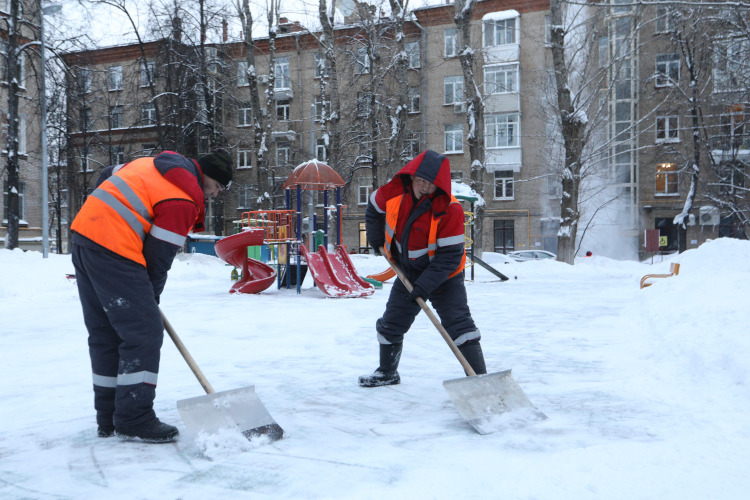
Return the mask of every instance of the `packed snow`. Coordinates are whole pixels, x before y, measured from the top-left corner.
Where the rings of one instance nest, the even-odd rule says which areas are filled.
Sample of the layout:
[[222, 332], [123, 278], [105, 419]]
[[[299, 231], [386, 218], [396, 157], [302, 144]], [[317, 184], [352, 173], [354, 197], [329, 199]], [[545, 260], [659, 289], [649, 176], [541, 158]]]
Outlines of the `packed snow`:
[[[281, 441], [248, 440], [234, 432], [189, 437], [175, 403], [205, 393], [167, 336], [164, 341], [155, 408], [160, 419], [178, 426], [182, 434], [176, 443], [157, 445], [97, 437], [86, 335], [75, 283], [65, 275], [74, 272], [70, 256], [0, 249], [0, 354], [0, 422], [0, 499], [94, 498], [186, 499], [385, 499], [503, 498], [512, 499], [750, 499], [750, 394], [749, 387], [750, 343], [750, 242], [721, 238], [684, 253], [641, 263], [600, 257], [578, 258], [574, 266], [548, 261], [506, 264], [498, 254], [486, 253], [483, 259], [511, 279], [505, 283], [478, 266], [466, 284], [490, 373], [508, 369], [533, 403], [549, 419], [521, 428], [481, 436], [458, 414], [441, 383], [464, 375], [461, 367], [426, 316], [420, 313], [405, 341], [398, 386], [365, 389], [357, 386], [357, 376], [376, 369], [378, 347], [373, 325], [383, 310], [392, 281], [368, 298], [332, 299], [324, 296], [307, 275], [301, 292], [273, 287], [258, 295], [229, 294], [231, 267], [213, 256], [182, 253], [174, 263], [160, 306], [217, 392], [253, 385], [264, 405], [286, 432]], [[351, 255], [362, 276], [387, 269], [383, 257]], [[638, 288], [642, 275], [668, 272], [670, 261], [682, 264], [678, 276], [653, 279], [650, 288]]]

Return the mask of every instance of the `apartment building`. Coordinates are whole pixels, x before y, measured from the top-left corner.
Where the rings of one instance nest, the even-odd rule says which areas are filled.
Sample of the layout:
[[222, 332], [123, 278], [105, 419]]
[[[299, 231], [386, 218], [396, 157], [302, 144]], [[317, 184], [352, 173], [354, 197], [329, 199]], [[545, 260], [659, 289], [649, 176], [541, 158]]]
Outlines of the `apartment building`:
[[[29, 47], [18, 54], [19, 72], [17, 80], [19, 88], [18, 121], [18, 167], [20, 184], [18, 185], [19, 207], [19, 219], [18, 246], [23, 249], [41, 250], [42, 224], [41, 188], [42, 168], [40, 149], [41, 132], [40, 127], [39, 86], [39, 56], [35, 49]], [[8, 34], [6, 30], [11, 4], [9, 0], [0, 0], [0, 53], [3, 59], [2, 72], [0, 83], [0, 118], [2, 125], [0, 132], [0, 157], [2, 161], [0, 172], [0, 180], [3, 190], [3, 210], [0, 225], [0, 244], [4, 244], [7, 231], [8, 217], [8, 121], [9, 115], [8, 88]], [[38, 31], [32, 30], [31, 26], [39, 26], [39, 12], [30, 1], [20, 3], [20, 16], [29, 23], [21, 23], [20, 44], [23, 45], [38, 38]]]

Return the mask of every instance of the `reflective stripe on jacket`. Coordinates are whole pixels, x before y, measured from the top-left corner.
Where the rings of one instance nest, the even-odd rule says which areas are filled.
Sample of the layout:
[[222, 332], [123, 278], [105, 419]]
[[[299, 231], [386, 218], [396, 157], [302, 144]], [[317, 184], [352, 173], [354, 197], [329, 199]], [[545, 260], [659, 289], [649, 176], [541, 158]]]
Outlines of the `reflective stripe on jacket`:
[[153, 225], [154, 207], [161, 201], [179, 199], [195, 203], [185, 192], [163, 177], [154, 165], [154, 158], [140, 158], [130, 163], [105, 181], [91, 193], [73, 222], [71, 229], [112, 251], [124, 257], [146, 266], [146, 261], [143, 254], [143, 245], [147, 235], [181, 247], [185, 243], [186, 236]]
[[[428, 254], [430, 263], [434, 258], [438, 247], [462, 244], [464, 241], [464, 234], [443, 238], [437, 238], [438, 228], [441, 218], [432, 215], [428, 237], [427, 247], [412, 249], [406, 244], [407, 257], [413, 260]], [[389, 199], [386, 204], [385, 242], [384, 247], [386, 257], [390, 260], [394, 260], [392, 254], [392, 244], [393, 244], [403, 197], [408, 195], [405, 194]], [[464, 248], [460, 264], [447, 278], [451, 278], [461, 273], [465, 267], [466, 257], [465, 249]], [[403, 255], [403, 249], [398, 240], [394, 241], [401, 255]], [[451, 203], [459, 204], [458, 200], [451, 194]]]

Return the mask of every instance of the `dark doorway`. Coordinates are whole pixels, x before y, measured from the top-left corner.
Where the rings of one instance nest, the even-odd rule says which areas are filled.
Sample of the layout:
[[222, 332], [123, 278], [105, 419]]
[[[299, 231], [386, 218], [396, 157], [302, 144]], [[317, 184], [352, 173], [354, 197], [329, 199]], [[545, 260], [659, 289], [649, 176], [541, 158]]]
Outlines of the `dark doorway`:
[[660, 245], [660, 251], [677, 251], [679, 248], [679, 231], [677, 226], [673, 224], [673, 218], [655, 218], [655, 229], [660, 230], [660, 237], [667, 237], [667, 246]]

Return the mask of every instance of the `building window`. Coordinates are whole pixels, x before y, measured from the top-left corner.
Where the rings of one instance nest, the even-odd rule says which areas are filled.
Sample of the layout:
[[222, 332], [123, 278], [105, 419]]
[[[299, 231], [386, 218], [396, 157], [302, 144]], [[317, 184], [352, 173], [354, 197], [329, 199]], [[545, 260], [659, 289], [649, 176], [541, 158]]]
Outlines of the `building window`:
[[81, 110], [81, 115], [80, 117], [81, 121], [80, 128], [82, 131], [86, 131], [90, 129], [93, 124], [93, 114], [91, 108], [85, 108]]
[[[25, 218], [25, 183], [19, 181], [17, 188], [18, 188], [18, 216], [22, 222]], [[3, 182], [3, 194], [4, 216], [3, 224], [7, 225], [8, 223], [9, 202], [8, 191], [8, 184], [7, 180]]]
[[110, 109], [110, 128], [114, 129], [121, 128], [124, 126], [123, 120], [123, 106], [111, 106]]
[[248, 102], [238, 107], [238, 112], [237, 117], [238, 121], [237, 124], [239, 127], [252, 125], [252, 107]]
[[370, 72], [370, 59], [368, 54], [366, 48], [360, 48], [357, 50], [356, 61], [356, 70], [357, 74], [365, 74]]
[[667, 33], [673, 31], [675, 28], [675, 13], [674, 9], [667, 7], [658, 7], [656, 10], [656, 25], [655, 29], [656, 33]]
[[249, 85], [248, 70], [247, 72], [248, 66], [247, 61], [239, 61], [237, 64], [237, 86], [240, 87]]
[[678, 195], [678, 178], [677, 165], [674, 163], [662, 163], [656, 165], [655, 194], [658, 195]]
[[463, 153], [463, 124], [445, 124], [445, 153]]
[[552, 174], [547, 177], [547, 195], [552, 198], [561, 198], [562, 194], [562, 189], [561, 178]]
[[81, 155], [79, 158], [81, 167], [80, 172], [88, 172], [92, 171], [91, 164], [91, 157], [87, 155]]
[[328, 104], [328, 101], [324, 102], [321, 96], [315, 96], [315, 120], [320, 121], [324, 119], [324, 114]]
[[659, 87], [672, 86], [679, 82], [680, 74], [680, 56], [676, 53], [670, 54], [662, 54], [656, 56], [656, 86]]
[[290, 69], [289, 62], [288, 58], [284, 57], [280, 57], [275, 59], [275, 82], [274, 89], [284, 89], [291, 88]]
[[78, 68], [76, 73], [77, 75], [77, 89], [79, 93], [83, 94], [91, 92], [92, 80], [91, 70], [87, 68]]
[[516, 44], [516, 18], [511, 19], [495, 20], [488, 20], [484, 22], [484, 46], [487, 47], [511, 44]]
[[140, 79], [140, 83], [141, 87], [147, 87], [151, 85], [154, 81], [155, 71], [155, 63], [151, 62], [145, 63], [141, 62]]
[[444, 104], [449, 105], [459, 103], [463, 101], [463, 76], [449, 76], [444, 78]]
[[150, 102], [146, 103], [141, 103], [141, 120], [144, 125], [152, 125], [156, 124], [156, 108], [154, 103]]
[[680, 141], [678, 133], [679, 125], [679, 116], [656, 116], [656, 143], [671, 142], [678, 142]]
[[320, 54], [315, 53], [317, 54], [314, 54], [314, 74], [315, 78], [320, 78], [322, 74], [322, 69], [324, 68], [325, 60], [326, 59], [321, 59]]
[[368, 116], [371, 110], [372, 100], [372, 93], [366, 92], [358, 92], [356, 104], [357, 112], [357, 117], [364, 117]]
[[289, 164], [291, 157], [291, 147], [289, 141], [278, 141], [276, 144], [276, 166], [285, 166]]
[[327, 154], [326, 141], [324, 138], [316, 139], [316, 159], [320, 161], [327, 161]]
[[550, 45], [552, 41], [551, 38], [551, 29], [552, 27], [551, 18], [550, 14], [545, 16], [544, 37], [544, 41], [546, 45]]
[[408, 113], [420, 113], [420, 101], [421, 93], [419, 87], [410, 87], [408, 91]]
[[233, 185], [231, 189], [237, 193], [237, 209], [247, 209], [251, 207], [252, 201], [252, 189], [250, 185], [242, 184], [238, 185], [236, 189]]
[[412, 69], [417, 69], [421, 67], [420, 54], [420, 47], [419, 42], [405, 42], [405, 48], [408, 59], [408, 67]]
[[519, 114], [507, 114], [489, 115], [485, 116], [485, 140], [487, 148], [516, 147], [520, 147], [520, 137]]
[[603, 68], [607, 66], [609, 57], [608, 56], [609, 43], [609, 39], [607, 35], [598, 37], [598, 64], [599, 68]]
[[247, 169], [252, 168], [252, 161], [251, 150], [247, 149], [239, 149], [237, 155], [237, 169]]
[[745, 90], [750, 73], [747, 62], [750, 57], [750, 41], [746, 38], [738, 38], [740, 39], [722, 40], [717, 40], [714, 45], [714, 64], [713, 71], [714, 83], [713, 92], [741, 91]]
[[290, 100], [277, 100], [276, 103], [276, 115], [278, 121], [290, 121]]
[[110, 157], [110, 161], [112, 165], [119, 165], [125, 163], [125, 156], [124, 147], [120, 145], [121, 146], [113, 146], [111, 150]]
[[358, 205], [367, 205], [372, 187], [373, 186], [369, 185], [359, 185], [358, 196]]
[[510, 200], [514, 199], [514, 193], [513, 170], [504, 170], [502, 171], [494, 171], [495, 200]]
[[25, 115], [18, 115], [18, 153], [24, 155], [27, 151], [27, 140], [26, 135], [27, 121]]
[[444, 30], [444, 54], [446, 58], [454, 57], [457, 56], [458, 49], [457, 30], [456, 28], [448, 28]]
[[412, 159], [420, 154], [421, 150], [420, 145], [420, 137], [419, 133], [415, 132], [406, 131], [404, 139], [404, 147], [407, 160], [408, 159]]
[[122, 66], [113, 66], [109, 68], [109, 79], [108, 77], [110, 91], [117, 91], [122, 90]]
[[485, 75], [485, 94], [497, 94], [518, 92], [519, 68], [518, 64], [506, 64], [508, 65], [491, 66], [485, 67], [484, 71]]

